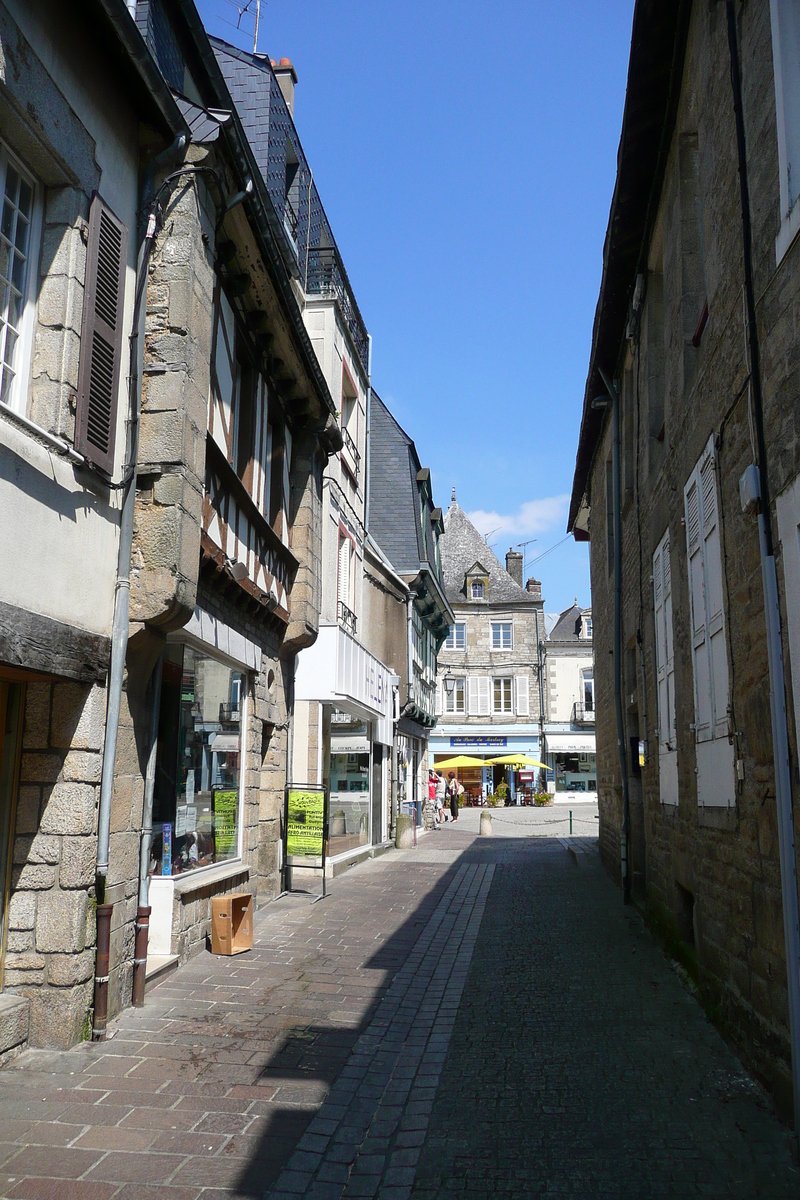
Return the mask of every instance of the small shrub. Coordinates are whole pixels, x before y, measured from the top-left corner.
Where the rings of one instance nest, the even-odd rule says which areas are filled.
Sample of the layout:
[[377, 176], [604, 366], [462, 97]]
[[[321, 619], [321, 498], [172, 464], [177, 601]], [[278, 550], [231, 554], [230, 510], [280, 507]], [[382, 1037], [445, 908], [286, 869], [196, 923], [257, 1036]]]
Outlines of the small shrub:
[[554, 802], [553, 794], [546, 792], [535, 792], [533, 799], [534, 806], [539, 807], [552, 806]]

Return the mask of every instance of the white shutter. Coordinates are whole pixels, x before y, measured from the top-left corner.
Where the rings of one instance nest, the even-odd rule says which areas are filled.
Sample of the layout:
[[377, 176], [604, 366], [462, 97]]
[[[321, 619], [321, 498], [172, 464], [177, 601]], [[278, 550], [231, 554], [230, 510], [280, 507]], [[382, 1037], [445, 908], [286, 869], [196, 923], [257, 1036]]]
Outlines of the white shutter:
[[491, 679], [480, 675], [477, 679], [478, 685], [478, 715], [485, 716], [490, 715], [490, 699]]
[[479, 678], [476, 676], [468, 676], [468, 707], [470, 715], [479, 715], [480, 704], [479, 701]]
[[516, 711], [518, 716], [529, 716], [529, 678], [526, 676], [518, 676], [516, 679]]
[[712, 435], [685, 488], [692, 650], [695, 691], [695, 728], [697, 767], [697, 798], [700, 805], [729, 806], [735, 803], [735, 784], [733, 770], [734, 749], [729, 740], [728, 701], [729, 682], [725, 641], [722, 569], [713, 439]]
[[442, 714], [443, 708], [442, 699], [443, 701], [442, 690], [442, 682], [437, 680], [435, 696], [435, 712], [437, 716]]
[[674, 666], [670, 554], [670, 538], [667, 530], [656, 550], [653, 560], [653, 570], [658, 727], [659, 783], [661, 803], [678, 804], [674, 680]]
[[340, 535], [339, 548], [338, 581], [337, 599], [350, 609], [350, 542], [348, 538]]
[[289, 546], [289, 516], [291, 509], [291, 468], [292, 446], [292, 435], [287, 424], [284, 429], [283, 471], [282, 488], [282, 507], [283, 511], [282, 530], [282, 539], [285, 545]]

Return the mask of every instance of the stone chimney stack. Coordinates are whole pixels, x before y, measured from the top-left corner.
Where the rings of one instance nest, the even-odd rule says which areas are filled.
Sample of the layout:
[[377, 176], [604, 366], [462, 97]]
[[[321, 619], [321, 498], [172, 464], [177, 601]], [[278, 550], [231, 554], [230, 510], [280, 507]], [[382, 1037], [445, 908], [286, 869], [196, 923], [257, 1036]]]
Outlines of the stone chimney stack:
[[521, 588], [523, 585], [523, 554], [510, 548], [505, 557], [506, 569], [508, 573]]
[[298, 79], [296, 71], [290, 59], [283, 56], [277, 64], [274, 59], [270, 61], [276, 76], [290, 115], [293, 119], [294, 107], [294, 92]]
[[542, 593], [541, 582], [533, 578], [529, 578], [525, 584], [526, 589], [535, 599], [540, 600], [542, 599]]

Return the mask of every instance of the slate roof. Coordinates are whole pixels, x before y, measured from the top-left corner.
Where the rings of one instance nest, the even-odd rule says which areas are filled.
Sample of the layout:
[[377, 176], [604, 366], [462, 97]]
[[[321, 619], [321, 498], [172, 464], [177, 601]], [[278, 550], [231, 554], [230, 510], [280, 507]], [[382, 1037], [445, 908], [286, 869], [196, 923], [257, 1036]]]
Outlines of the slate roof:
[[438, 578], [430, 516], [425, 522], [424, 537], [420, 515], [420, 485], [418, 478], [421, 468], [414, 442], [394, 418], [374, 389], [371, 395], [369, 462], [369, 531], [400, 575], [417, 574], [421, 563], [427, 563]]
[[590, 643], [591, 639], [581, 638], [577, 630], [578, 622], [583, 614], [592, 610], [580, 608], [576, 603], [561, 613], [549, 635], [549, 640], [556, 641], [581, 641]]
[[489, 604], [534, 604], [542, 602], [519, 585], [508, 573], [454, 499], [444, 517], [445, 532], [440, 544], [446, 595], [450, 604], [462, 604], [466, 602], [465, 577], [477, 561], [484, 565], [489, 575]]

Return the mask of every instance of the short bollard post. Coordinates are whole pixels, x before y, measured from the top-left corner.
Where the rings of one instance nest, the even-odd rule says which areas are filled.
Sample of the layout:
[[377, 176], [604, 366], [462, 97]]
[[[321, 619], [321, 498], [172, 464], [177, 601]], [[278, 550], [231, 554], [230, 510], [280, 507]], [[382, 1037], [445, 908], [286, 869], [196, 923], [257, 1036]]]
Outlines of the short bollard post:
[[572, 810], [569, 810], [569, 831], [571, 837], [573, 833], [573, 814]]
[[492, 836], [492, 814], [488, 811], [482, 811], [480, 815], [480, 836]]

